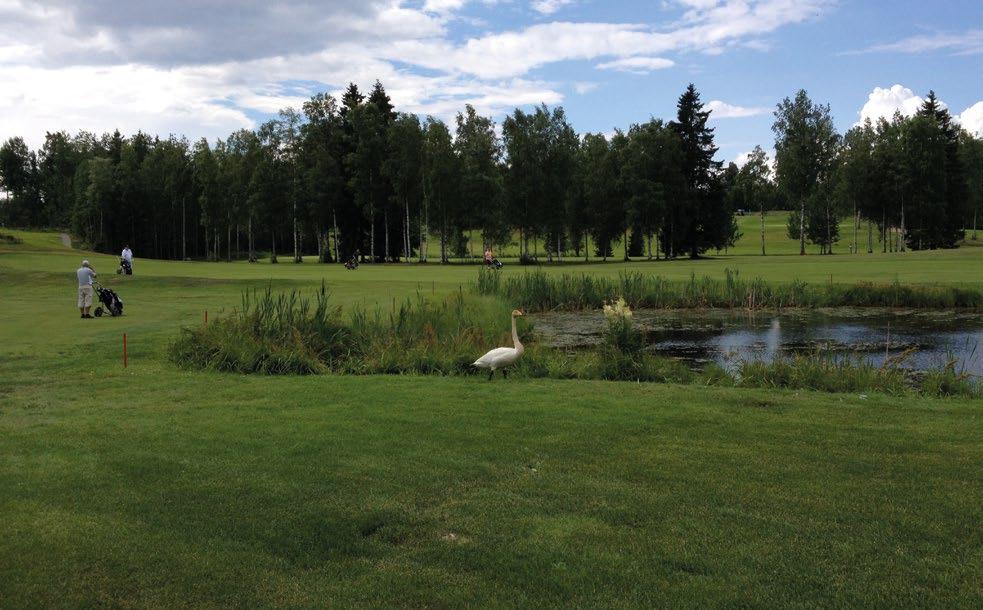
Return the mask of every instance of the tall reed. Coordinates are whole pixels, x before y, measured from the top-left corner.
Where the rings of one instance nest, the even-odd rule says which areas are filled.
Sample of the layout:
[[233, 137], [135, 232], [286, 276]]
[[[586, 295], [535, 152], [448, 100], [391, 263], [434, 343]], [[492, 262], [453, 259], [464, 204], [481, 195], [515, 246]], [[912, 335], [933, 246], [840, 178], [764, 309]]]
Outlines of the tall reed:
[[496, 296], [530, 311], [566, 310], [571, 311], [598, 309], [606, 302], [623, 297], [632, 308], [762, 308], [855, 306], [863, 307], [958, 308], [983, 309], [983, 292], [973, 289], [950, 286], [904, 285], [896, 281], [889, 284], [862, 283], [849, 285], [827, 283], [811, 284], [797, 280], [786, 283], [770, 283], [759, 278], [745, 279], [736, 271], [725, 269], [725, 278], [721, 280], [693, 275], [687, 280], [670, 280], [657, 276], [644, 275], [637, 271], [623, 271], [615, 278], [584, 274], [553, 274], [540, 270], [504, 276], [499, 272], [482, 269], [472, 287], [477, 294]]
[[240, 307], [229, 314], [197, 327], [184, 329], [181, 336], [170, 348], [171, 358], [177, 362], [198, 367], [244, 373], [293, 374], [307, 374], [327, 371], [352, 349], [351, 332], [340, 320], [340, 308], [329, 306], [329, 293], [323, 284], [315, 293], [313, 302], [296, 291], [275, 295], [269, 287], [262, 291], [243, 291]]

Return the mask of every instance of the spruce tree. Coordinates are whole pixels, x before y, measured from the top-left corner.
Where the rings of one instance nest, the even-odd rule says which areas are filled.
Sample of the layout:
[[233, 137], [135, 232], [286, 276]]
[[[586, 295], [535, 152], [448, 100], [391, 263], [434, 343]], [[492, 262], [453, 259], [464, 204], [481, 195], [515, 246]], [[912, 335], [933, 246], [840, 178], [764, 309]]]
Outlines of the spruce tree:
[[677, 120], [670, 124], [679, 137], [682, 151], [682, 170], [687, 189], [685, 196], [674, 207], [676, 227], [673, 237], [679, 250], [688, 251], [691, 258], [695, 258], [710, 248], [722, 248], [732, 243], [736, 236], [736, 223], [726, 201], [724, 188], [720, 179], [721, 162], [713, 160], [718, 148], [714, 144], [713, 128], [706, 126], [711, 111], [705, 110], [694, 85], [690, 84], [677, 101]]

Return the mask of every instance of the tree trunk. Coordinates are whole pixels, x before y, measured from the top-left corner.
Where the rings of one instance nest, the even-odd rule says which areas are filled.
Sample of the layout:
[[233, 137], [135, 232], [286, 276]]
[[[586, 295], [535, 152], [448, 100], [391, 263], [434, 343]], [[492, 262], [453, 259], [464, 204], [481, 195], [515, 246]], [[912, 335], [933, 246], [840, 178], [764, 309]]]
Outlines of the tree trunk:
[[867, 253], [872, 255], [873, 249], [873, 244], [872, 222], [868, 219], [868, 230]]
[[766, 256], [765, 243], [765, 213], [763, 205], [763, 198], [760, 204], [761, 235], [761, 250], [762, 256]]
[[882, 253], [887, 253], [888, 240], [887, 233], [886, 214], [886, 210], [882, 210], [882, 222], [881, 229]]
[[209, 231], [207, 227], [205, 229], [205, 244], [206, 260], [211, 260], [211, 248], [209, 236]]
[[276, 232], [274, 229], [271, 233], [272, 237], [271, 242], [271, 264], [275, 264], [278, 263], [276, 252]]
[[589, 237], [589, 232], [585, 230], [584, 233], [584, 242], [585, 262], [589, 262], [589, 252], [590, 248]]
[[829, 203], [827, 199], [825, 208], [826, 216], [826, 242], [827, 254], [832, 254], [831, 224], [830, 211]]
[[240, 237], [241, 228], [237, 221], [236, 225], [236, 229], [235, 233], [236, 237], [236, 258], [237, 260], [241, 258]]
[[975, 242], [978, 238], [977, 229], [977, 216], [978, 210], [974, 210], [973, 219], [973, 234], [972, 238]]
[[557, 261], [558, 263], [562, 262], [562, 256], [561, 252], [562, 242], [562, 238], [561, 231], [558, 231], [556, 239], [557, 253]]
[[905, 220], [904, 197], [902, 192], [900, 212], [900, 221], [899, 244], [899, 251], [904, 252], [905, 250]]
[[420, 233], [419, 262], [422, 263], [427, 263], [427, 252], [428, 242], [427, 238], [428, 214], [428, 202], [425, 193], [422, 201], [423, 211], [419, 229]]
[[186, 248], [186, 232], [185, 209], [185, 198], [182, 198], [182, 260], [187, 259]]
[[227, 225], [227, 262], [232, 262], [232, 250], [231, 227], [231, 221]]
[[384, 247], [385, 251], [384, 258], [384, 262], [391, 262], [390, 253], [390, 240], [388, 220], [388, 208], [384, 210]]
[[403, 232], [405, 245], [404, 252], [405, 263], [410, 263], [411, 251], [410, 226], [410, 212], [408, 199], [404, 198], [405, 218], [404, 217], [405, 226]]
[[293, 235], [294, 263], [302, 263], [300, 255], [298, 239], [297, 208], [296, 201], [296, 194], [293, 198], [292, 207], [292, 211], [293, 219], [292, 223]]
[[858, 236], [860, 219], [859, 212], [856, 207], [856, 203], [854, 200], [854, 235], [853, 254], [859, 254], [859, 249]]
[[250, 213], [248, 220], [247, 234], [248, 250], [248, 262], [253, 262], [256, 260], [254, 246], [254, 239], [252, 225], [252, 214]]
[[805, 199], [803, 198], [800, 204], [800, 255], [806, 255], [805, 246], [804, 220], [805, 210]]
[[629, 245], [628, 230], [626, 229], [623, 234], [624, 256], [624, 261], [626, 262], [630, 260], [628, 251]]
[[340, 261], [339, 240], [339, 234], [336, 216], [336, 211], [332, 208], [332, 217], [334, 236], [335, 261]]
[[651, 233], [646, 234], [647, 246], [647, 257], [650, 262], [652, 259], [652, 237]]

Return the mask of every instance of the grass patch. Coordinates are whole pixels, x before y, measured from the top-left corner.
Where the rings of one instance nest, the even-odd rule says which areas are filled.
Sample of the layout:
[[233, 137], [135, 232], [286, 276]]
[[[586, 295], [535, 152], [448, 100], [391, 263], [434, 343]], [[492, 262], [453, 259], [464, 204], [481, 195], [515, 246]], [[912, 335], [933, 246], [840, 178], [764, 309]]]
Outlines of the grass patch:
[[840, 306], [863, 307], [956, 308], [983, 309], [983, 291], [955, 286], [909, 285], [896, 281], [886, 284], [862, 283], [849, 285], [839, 284], [812, 284], [796, 280], [786, 283], [767, 282], [759, 278], [746, 280], [737, 271], [726, 269], [722, 280], [706, 276], [698, 278], [694, 272], [688, 281], [671, 280], [634, 271], [623, 271], [614, 277], [585, 274], [553, 274], [540, 270], [505, 276], [493, 270], [481, 269], [472, 287], [477, 294], [498, 296], [531, 311], [567, 310], [574, 311], [601, 308], [604, 303], [622, 297], [634, 308], [731, 308], [836, 307]]

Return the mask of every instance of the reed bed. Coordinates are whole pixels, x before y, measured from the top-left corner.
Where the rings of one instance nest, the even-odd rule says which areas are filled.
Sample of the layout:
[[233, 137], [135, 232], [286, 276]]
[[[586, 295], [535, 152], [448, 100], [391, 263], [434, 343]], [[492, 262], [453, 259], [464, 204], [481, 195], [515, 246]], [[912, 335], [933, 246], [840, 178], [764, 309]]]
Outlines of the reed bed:
[[[470, 364], [489, 348], [511, 344], [510, 307], [503, 300], [471, 297], [460, 291], [441, 301], [431, 301], [420, 295], [379, 308], [353, 308], [346, 316], [332, 304], [324, 286], [308, 298], [295, 291], [276, 295], [270, 290], [244, 292], [240, 306], [212, 322], [183, 330], [170, 349], [170, 359], [187, 368], [263, 374], [397, 374], [468, 375], [480, 372]], [[625, 298], [624, 308], [608, 307], [609, 324], [604, 343], [595, 349], [565, 351], [535, 344], [531, 325], [520, 318], [519, 335], [528, 348], [512, 372], [518, 378], [593, 379], [751, 387], [806, 389], [834, 392], [880, 392], [897, 394], [914, 392], [934, 396], [980, 396], [980, 385], [951, 365], [925, 375], [915, 384], [896, 360], [877, 368], [865, 362], [818, 354], [766, 363], [745, 361], [732, 373], [714, 364], [695, 372], [683, 362], [647, 352], [641, 336], [633, 326]]]
[[605, 303], [621, 297], [633, 308], [718, 308], [777, 309], [791, 307], [809, 308], [846, 306], [861, 307], [952, 308], [983, 309], [983, 292], [973, 289], [950, 286], [860, 283], [851, 285], [830, 283], [810, 284], [797, 280], [787, 283], [770, 283], [759, 278], [745, 279], [737, 272], [726, 268], [723, 280], [692, 275], [688, 281], [671, 280], [634, 271], [622, 272], [615, 278], [583, 274], [553, 274], [538, 270], [520, 274], [504, 275], [493, 270], [481, 269], [472, 287], [476, 294], [498, 297], [528, 310], [537, 312], [557, 310], [576, 311], [598, 309]]

